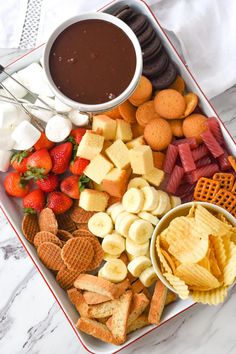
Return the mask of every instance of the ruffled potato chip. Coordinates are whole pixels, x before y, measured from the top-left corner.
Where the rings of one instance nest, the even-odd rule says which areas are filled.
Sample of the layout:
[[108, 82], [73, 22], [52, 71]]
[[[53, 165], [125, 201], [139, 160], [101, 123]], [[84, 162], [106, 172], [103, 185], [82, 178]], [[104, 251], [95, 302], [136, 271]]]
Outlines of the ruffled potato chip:
[[176, 276], [170, 273], [163, 273], [163, 275], [167, 280], [173, 287], [178, 294], [181, 299], [187, 299], [189, 296], [189, 291], [188, 287], [183, 280], [182, 280]]
[[222, 275], [222, 273], [219, 267], [217, 260], [215, 256], [215, 253], [213, 248], [211, 248], [210, 251], [209, 258], [210, 266], [210, 270], [213, 275], [218, 279], [221, 279]]
[[224, 269], [226, 264], [226, 260], [227, 258], [224, 246], [223, 239], [220, 237], [210, 236], [210, 242], [214, 250], [214, 253], [219, 267], [222, 272], [223, 272]]
[[170, 266], [163, 255], [160, 247], [160, 237], [158, 236], [156, 240], [156, 250], [159, 260], [162, 265], [164, 270], [169, 273], [173, 273], [173, 272]]
[[224, 269], [223, 277], [225, 286], [226, 285], [232, 285], [235, 279], [236, 275], [236, 246], [231, 240], [229, 247], [229, 258], [227, 263]]
[[173, 273], [175, 273], [176, 269], [175, 261], [176, 261], [173, 256], [172, 258], [171, 255], [165, 250], [161, 249], [161, 252], [165, 258], [167, 262], [170, 266], [171, 268]]
[[204, 292], [206, 291], [192, 291], [191, 294], [192, 299], [196, 302], [199, 302], [204, 304], [213, 305], [217, 305], [223, 302], [225, 299], [227, 295], [227, 287], [221, 286], [220, 288], [214, 289], [210, 291]]

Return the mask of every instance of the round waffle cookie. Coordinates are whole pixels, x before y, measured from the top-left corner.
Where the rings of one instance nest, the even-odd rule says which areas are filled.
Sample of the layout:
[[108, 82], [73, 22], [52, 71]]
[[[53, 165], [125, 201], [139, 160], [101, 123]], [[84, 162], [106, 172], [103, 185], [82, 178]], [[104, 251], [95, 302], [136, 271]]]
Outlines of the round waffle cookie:
[[68, 269], [83, 272], [81, 271], [85, 271], [91, 262], [94, 255], [94, 252], [92, 244], [90, 243], [88, 239], [83, 238], [79, 237], [74, 237], [66, 242], [62, 249], [61, 254], [63, 260]]
[[94, 215], [94, 212], [90, 212], [83, 209], [81, 207], [75, 206], [70, 213], [70, 216], [72, 220], [76, 223], [87, 223], [91, 216]]
[[73, 237], [71, 233], [65, 230], [60, 229], [59, 228], [57, 232], [57, 236], [61, 241], [65, 241], [66, 242]]
[[76, 271], [70, 270], [64, 265], [65, 266], [62, 266], [57, 274], [56, 279], [59, 284], [62, 288], [67, 290], [68, 289], [72, 287], [74, 282], [77, 278], [81, 272], [77, 270]]
[[[94, 252], [94, 255], [92, 260], [87, 269], [87, 271], [91, 271], [99, 267], [101, 264], [103, 260], [104, 252], [101, 246], [101, 245], [96, 237], [88, 237], [89, 242], [92, 244]], [[87, 238], [86, 236], [85, 239]]]
[[39, 217], [39, 221], [38, 219], [40, 231], [46, 231], [56, 234], [58, 229], [58, 224], [55, 215], [51, 209], [49, 208], [45, 208], [40, 212]]
[[34, 242], [34, 238], [35, 236], [39, 231], [38, 219], [36, 214], [25, 214], [23, 218], [22, 225], [22, 231], [25, 237], [29, 242], [33, 244]]
[[85, 222], [84, 224], [78, 224], [78, 229], [72, 233], [72, 236], [75, 237], [94, 237], [92, 238], [96, 237], [89, 231], [88, 226]]
[[34, 238], [34, 244], [37, 249], [40, 245], [41, 244], [45, 242], [50, 242], [55, 244], [59, 246], [60, 247], [62, 247], [62, 243], [58, 237], [50, 232], [45, 231], [41, 231], [37, 233]]
[[49, 242], [45, 242], [40, 245], [39, 246], [37, 250], [39, 258], [43, 262], [46, 267], [52, 270], [57, 271], [61, 269], [61, 268], [64, 264], [61, 255], [61, 248], [57, 245], [53, 243]]
[[62, 214], [58, 214], [56, 217], [58, 223], [58, 227], [59, 229], [67, 231], [71, 233], [76, 230], [76, 226], [75, 222], [71, 219], [70, 213], [64, 213]]

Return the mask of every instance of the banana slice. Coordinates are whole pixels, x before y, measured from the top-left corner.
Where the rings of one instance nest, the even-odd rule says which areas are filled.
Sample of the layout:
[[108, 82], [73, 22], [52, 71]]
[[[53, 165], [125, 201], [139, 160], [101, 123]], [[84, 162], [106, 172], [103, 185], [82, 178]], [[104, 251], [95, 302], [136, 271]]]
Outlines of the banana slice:
[[122, 211], [117, 217], [115, 223], [115, 230], [119, 233], [120, 233], [119, 228], [120, 224], [125, 216], [129, 215], [131, 214], [126, 211]]
[[157, 191], [154, 187], [148, 186], [146, 186], [142, 188], [141, 189], [144, 195], [144, 202], [142, 210], [145, 211], [150, 211], [154, 210], [157, 206], [158, 202], [158, 195]]
[[105, 252], [112, 255], [118, 255], [122, 253], [125, 249], [125, 242], [124, 238], [120, 235], [116, 233], [114, 233], [106, 235], [102, 242], [102, 247]]
[[89, 231], [93, 233], [95, 235], [102, 238], [111, 232], [113, 228], [113, 223], [111, 218], [107, 213], [103, 212], [98, 212], [91, 217], [88, 222], [88, 227]]
[[127, 267], [129, 272], [134, 276], [137, 277], [139, 277], [142, 272], [147, 268], [151, 266], [151, 261], [148, 257], [144, 256], [141, 256], [134, 258], [128, 265]]
[[[138, 217], [136, 215], [129, 213], [126, 214], [121, 216], [120, 216], [118, 224], [117, 222], [117, 227], [116, 231], [120, 233], [122, 236], [127, 237], [128, 237], [129, 229], [132, 223], [136, 220], [138, 220]], [[118, 218], [117, 219], [118, 221]]]
[[181, 204], [181, 199], [179, 197], [171, 195], [170, 198], [171, 208], [173, 208]]
[[114, 283], [118, 283], [122, 281], [126, 278], [127, 274], [127, 268], [125, 264], [122, 260], [118, 259], [109, 259], [105, 264], [99, 271], [98, 274], [99, 276]]
[[138, 244], [140, 244], [144, 243], [150, 239], [154, 230], [154, 228], [151, 223], [142, 219], [138, 219], [133, 222], [129, 229], [129, 238]]
[[165, 209], [163, 213], [162, 212], [162, 216], [166, 214], [170, 209], [171, 211], [171, 206], [170, 197], [168, 196], [169, 197], [166, 208]]
[[103, 258], [103, 260], [107, 261], [112, 259], [116, 259], [120, 257], [120, 253], [119, 255], [112, 255], [105, 252]]
[[136, 213], [140, 212], [142, 209], [144, 201], [144, 195], [142, 191], [140, 189], [136, 188], [129, 188], [131, 189], [127, 190], [123, 197], [122, 202], [123, 207], [127, 212]]
[[145, 287], [149, 287], [150, 286], [156, 281], [157, 277], [156, 273], [155, 272], [153, 267], [152, 266], [148, 268], [147, 268], [140, 274], [139, 279]]
[[146, 186], [149, 186], [149, 184], [144, 178], [138, 177], [134, 177], [136, 178], [131, 179], [128, 185], [127, 189], [134, 188], [138, 188], [138, 189], [142, 188]]
[[112, 205], [107, 209], [107, 212], [111, 217], [114, 223], [115, 223], [117, 217], [120, 213], [124, 211], [124, 209], [121, 203], [116, 203]]
[[143, 211], [139, 213], [138, 216], [142, 219], [147, 221], [154, 225], [157, 225], [159, 221], [159, 219], [157, 217], [150, 213], [145, 211]]
[[157, 190], [157, 196], [158, 202], [157, 206], [153, 211], [152, 209], [152, 214], [156, 216], [161, 216], [165, 211], [168, 206], [169, 201], [169, 197], [167, 193], [163, 191], [159, 190]]
[[129, 238], [126, 238], [126, 251], [130, 254], [137, 257], [138, 256], [145, 256], [149, 249], [149, 241], [145, 242], [141, 244], [139, 244], [135, 242]]

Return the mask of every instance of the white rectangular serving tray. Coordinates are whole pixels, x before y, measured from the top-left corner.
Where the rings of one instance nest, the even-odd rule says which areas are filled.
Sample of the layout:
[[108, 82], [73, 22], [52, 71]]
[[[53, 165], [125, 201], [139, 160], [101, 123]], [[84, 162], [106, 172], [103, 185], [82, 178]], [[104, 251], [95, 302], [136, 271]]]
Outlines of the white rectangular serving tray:
[[[151, 331], [156, 329], [166, 322], [194, 305], [193, 300], [177, 300], [175, 303], [168, 305], [164, 312], [160, 326], [155, 326], [151, 325], [130, 334], [125, 344], [119, 347], [109, 344], [104, 343], [96, 339], [77, 330], [75, 326], [78, 319], [78, 314], [74, 307], [68, 299], [66, 292], [58, 285], [52, 273], [39, 261], [35, 249], [24, 237], [21, 231], [22, 210], [17, 201], [6, 194], [3, 187], [3, 180], [6, 174], [0, 173], [0, 206], [14, 231], [46, 283], [55, 298], [76, 335], [86, 350], [92, 353], [101, 354], [116, 353], [122, 349]], [[187, 85], [188, 90], [198, 94], [200, 105], [204, 112], [208, 116], [215, 116], [219, 120], [225, 140], [226, 140], [229, 152], [235, 156], [236, 154], [236, 146], [233, 139], [220, 120], [217, 114], [191, 74], [183, 62], [146, 3], [141, 0], [129, 0], [125, 1], [114, 1], [104, 7], [99, 11], [110, 13], [124, 5], [127, 4], [138, 11], [146, 15], [159, 35], [166, 50], [178, 68], [180, 74], [183, 78]], [[36, 61], [41, 59], [44, 48], [43, 44], [32, 50], [12, 63], [7, 66], [9, 74], [21, 69]]]

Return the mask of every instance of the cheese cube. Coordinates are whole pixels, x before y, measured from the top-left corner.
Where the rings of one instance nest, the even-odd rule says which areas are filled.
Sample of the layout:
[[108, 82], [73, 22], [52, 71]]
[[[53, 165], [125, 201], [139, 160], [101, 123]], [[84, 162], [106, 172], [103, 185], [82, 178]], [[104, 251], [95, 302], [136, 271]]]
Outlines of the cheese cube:
[[145, 145], [145, 141], [143, 136], [139, 136], [141, 137], [138, 137], [132, 140], [127, 143], [126, 142], [126, 146], [129, 148], [127, 149], [131, 149], [137, 146], [144, 145]]
[[109, 196], [107, 193], [89, 189], [86, 189], [81, 192], [79, 202], [79, 206], [85, 210], [88, 211], [105, 211], [105, 208], [106, 210], [108, 204]]
[[121, 140], [126, 142], [132, 140], [132, 132], [130, 123], [127, 122], [122, 119], [117, 119], [116, 122], [117, 122], [116, 139], [121, 139]]
[[117, 168], [113, 168], [105, 177], [102, 183], [103, 188], [105, 192], [106, 192], [112, 196], [117, 197], [122, 197], [124, 194], [127, 188], [128, 181], [129, 175], [127, 171], [125, 170], [121, 170]]
[[103, 136], [92, 133], [88, 131], [87, 131], [82, 138], [82, 139], [78, 147], [77, 154], [77, 156], [90, 160], [91, 160], [97, 155], [101, 152], [102, 148], [103, 148], [104, 138]]
[[97, 183], [98, 184], [100, 184], [108, 172], [113, 168], [113, 164], [106, 159], [103, 155], [99, 154], [90, 161], [89, 165], [85, 168], [84, 173], [87, 176], [93, 181]]
[[141, 145], [129, 150], [129, 153], [132, 171], [136, 174], [146, 174], [152, 171], [154, 167], [153, 162], [152, 150], [151, 149], [148, 145]]
[[120, 169], [124, 169], [128, 167], [130, 163], [129, 156], [129, 151], [127, 147], [123, 142], [123, 141], [119, 139], [120, 140], [116, 140], [111, 146], [106, 149], [105, 153], [114, 164], [114, 165]]
[[153, 167], [155, 168], [151, 171], [143, 175], [144, 180], [145, 179], [151, 184], [157, 187], [160, 185], [164, 178], [164, 171], [161, 170], [155, 167]]
[[106, 140], [115, 140], [116, 136], [116, 121], [105, 115], [96, 115], [93, 117], [92, 130], [96, 132], [97, 130], [101, 132], [105, 139]]

